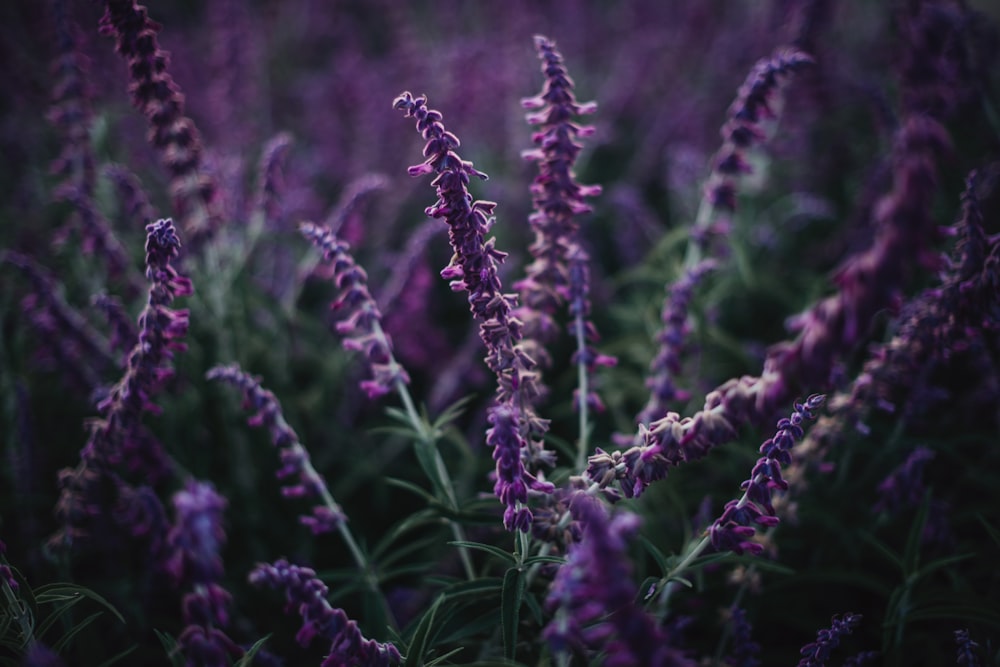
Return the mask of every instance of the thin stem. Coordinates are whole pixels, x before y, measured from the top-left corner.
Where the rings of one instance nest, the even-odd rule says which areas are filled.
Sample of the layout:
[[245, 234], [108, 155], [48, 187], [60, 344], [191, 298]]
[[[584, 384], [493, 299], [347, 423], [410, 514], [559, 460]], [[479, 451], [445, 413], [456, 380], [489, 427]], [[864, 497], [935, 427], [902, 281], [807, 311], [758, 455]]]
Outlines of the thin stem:
[[579, 435], [577, 445], [576, 470], [584, 469], [589, 449], [589, 410], [588, 406], [589, 382], [586, 355], [585, 326], [583, 313], [581, 308], [577, 308], [577, 313], [575, 319], [575, 331], [577, 346], [578, 398]]
[[[392, 356], [389, 363], [397, 377], [394, 383], [394, 387], [402, 402], [405, 410], [412, 426], [423, 442], [431, 447], [434, 457], [435, 466], [452, 509], [458, 511], [458, 504], [453, 483], [439, 451], [436, 446], [436, 439], [433, 433], [429, 431], [417, 412], [414, 402], [406, 384], [399, 377], [395, 372], [398, 365]], [[475, 579], [476, 575], [468, 549], [464, 547], [459, 547], [459, 554], [466, 576], [470, 581]], [[453, 535], [456, 541], [464, 543], [467, 539], [462, 526], [453, 520], [448, 520]], [[377, 321], [374, 326], [375, 335], [384, 338], [384, 334]]]

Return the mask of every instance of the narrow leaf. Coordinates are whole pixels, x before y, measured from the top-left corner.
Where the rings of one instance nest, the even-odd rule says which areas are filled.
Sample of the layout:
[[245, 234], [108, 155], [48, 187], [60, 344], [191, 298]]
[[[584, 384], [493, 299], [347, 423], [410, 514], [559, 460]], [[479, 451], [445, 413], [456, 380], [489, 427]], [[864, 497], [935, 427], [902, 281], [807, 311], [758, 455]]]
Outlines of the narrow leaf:
[[514, 659], [516, 651], [519, 615], [525, 587], [524, 571], [519, 567], [511, 567], [505, 573], [501, 598], [501, 618], [504, 649], [504, 657], [508, 659]]

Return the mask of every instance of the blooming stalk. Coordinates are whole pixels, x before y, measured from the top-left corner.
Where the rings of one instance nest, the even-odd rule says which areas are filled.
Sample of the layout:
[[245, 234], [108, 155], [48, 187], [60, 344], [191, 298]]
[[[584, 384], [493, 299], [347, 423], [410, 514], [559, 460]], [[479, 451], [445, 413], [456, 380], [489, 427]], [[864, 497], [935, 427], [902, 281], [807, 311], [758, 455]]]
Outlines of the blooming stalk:
[[561, 566], [552, 584], [545, 604], [556, 613], [542, 633], [555, 654], [581, 656], [581, 660], [590, 652], [605, 653], [608, 667], [624, 667], [629, 665], [670, 666], [690, 666], [695, 664], [670, 647], [667, 633], [635, 601], [635, 591], [627, 550], [627, 540], [638, 528], [639, 516], [626, 512], [610, 517], [600, 500], [584, 493], [577, 493], [570, 503], [570, 511], [583, 527], [583, 538], [570, 547], [567, 562]]
[[167, 538], [170, 555], [164, 566], [176, 586], [191, 589], [182, 599], [183, 619], [186, 626], [177, 639], [178, 648], [185, 658], [187, 667], [213, 667], [241, 657], [244, 652], [223, 632], [229, 621], [228, 608], [232, 597], [219, 583], [225, 571], [220, 553], [227, 539], [222, 526], [222, 516], [227, 504], [226, 499], [216, 492], [211, 484], [189, 480], [184, 488], [173, 495], [175, 522]]
[[338, 322], [335, 327], [336, 332], [344, 337], [343, 344], [346, 349], [363, 353], [372, 371], [372, 379], [361, 381], [361, 387], [371, 399], [387, 394], [393, 390], [397, 383], [408, 384], [410, 380], [405, 370], [395, 360], [390, 339], [381, 326], [382, 315], [368, 289], [366, 272], [354, 261], [348, 244], [340, 239], [326, 227], [307, 222], [300, 225], [300, 232], [323, 253], [323, 258], [334, 270], [334, 282], [342, 294], [331, 305], [332, 310], [346, 312], [346, 318]]
[[328, 588], [316, 575], [315, 570], [294, 565], [283, 559], [271, 564], [260, 564], [251, 572], [249, 579], [252, 584], [283, 590], [287, 604], [286, 611], [296, 610], [303, 618], [303, 625], [295, 637], [302, 647], [308, 647], [315, 638], [319, 637], [331, 642], [330, 652], [321, 663], [322, 667], [351, 667], [355, 666], [386, 667], [400, 664], [402, 657], [394, 645], [365, 638], [361, 633], [355, 621], [349, 619], [342, 609], [332, 607], [327, 600]]
[[254, 412], [247, 422], [252, 426], [266, 428], [274, 445], [278, 450], [282, 466], [277, 473], [278, 480], [287, 481], [281, 493], [288, 498], [301, 498], [321, 501], [308, 514], [299, 518], [316, 536], [339, 529], [348, 520], [333, 498], [323, 478], [312, 465], [308, 451], [300, 442], [299, 437], [284, 418], [280, 404], [273, 392], [262, 387], [259, 378], [246, 374], [236, 363], [228, 366], [215, 366], [206, 373], [206, 379], [225, 382], [240, 390], [243, 395], [243, 408]]
[[639, 425], [638, 444], [624, 451], [609, 453], [599, 449], [589, 460], [584, 483], [595, 482], [605, 487], [617, 480], [626, 496], [640, 495], [650, 483], [665, 478], [672, 467], [704, 457], [712, 448], [735, 439], [739, 425], [758, 422], [772, 415], [781, 404], [788, 402], [800, 386], [829, 387], [836, 356], [860, 343], [877, 311], [894, 305], [900, 289], [914, 272], [914, 256], [927, 268], [937, 267], [938, 261], [926, 245], [937, 233], [928, 212], [936, 180], [935, 159], [948, 151], [948, 136], [940, 124], [926, 117], [910, 117], [899, 131], [896, 144], [896, 168], [893, 187], [876, 209], [878, 231], [870, 249], [849, 259], [834, 279], [841, 291], [824, 299], [791, 323], [798, 337], [770, 348], [760, 377], [746, 376], [729, 380], [706, 395], [704, 407], [693, 416], [683, 418], [673, 411], [648, 425]]
[[487, 443], [493, 447], [493, 457], [496, 463], [494, 492], [505, 506], [504, 523], [508, 530], [528, 531], [532, 515], [527, 506], [529, 490], [550, 493], [554, 487], [536, 478], [526, 467], [524, 459], [530, 456], [533, 461], [548, 460], [541, 442], [532, 441], [529, 435], [547, 428], [532, 406], [538, 394], [536, 363], [519, 344], [522, 336], [521, 322], [514, 316], [517, 296], [503, 293], [497, 267], [507, 255], [495, 249], [495, 239], [484, 238], [493, 223], [494, 202], [474, 201], [468, 190], [469, 176], [487, 177], [458, 155], [459, 139], [445, 129], [440, 112], [428, 108], [426, 99], [406, 92], [395, 99], [393, 106], [416, 120], [417, 128], [427, 142], [424, 151], [425, 161], [408, 169], [410, 176], [437, 174], [432, 182], [437, 192], [437, 202], [426, 210], [427, 215], [445, 220], [449, 228], [449, 238], [454, 254], [449, 264], [441, 273], [455, 291], [467, 291], [471, 311], [480, 324], [480, 335], [487, 348], [486, 364], [497, 376], [496, 400], [488, 415]]
[[797, 667], [824, 667], [833, 650], [838, 647], [842, 638], [852, 633], [855, 628], [859, 625], [862, 618], [861, 615], [848, 613], [841, 616], [834, 616], [830, 629], [823, 629], [818, 632], [816, 641], [802, 647], [799, 653], [803, 656]]
[[188, 329], [188, 311], [170, 308], [174, 298], [193, 294], [191, 280], [177, 273], [171, 263], [179, 255], [180, 243], [171, 219], [163, 219], [147, 226], [146, 261], [146, 276], [150, 284], [147, 304], [138, 319], [138, 341], [128, 356], [125, 374], [97, 406], [102, 416], [88, 422], [89, 436], [76, 469], [63, 471], [59, 477], [63, 492], [56, 512], [65, 525], [54, 541], [69, 544], [86, 533], [85, 526], [101, 514], [101, 487], [118, 476], [116, 470], [124, 469], [153, 486], [171, 474], [173, 467], [159, 443], [142, 425], [141, 418], [145, 412], [159, 413], [153, 397], [173, 374], [171, 363], [174, 353], [186, 349], [182, 340]]
[[[531, 187], [534, 211], [528, 218], [536, 239], [528, 249], [535, 260], [525, 268], [526, 277], [513, 285], [519, 294], [521, 305], [514, 314], [524, 325], [521, 345], [540, 367], [548, 367], [552, 361], [546, 348], [556, 337], [555, 315], [567, 302], [572, 319], [570, 330], [578, 344], [574, 360], [578, 367], [577, 407], [580, 412], [581, 425], [578, 444], [580, 467], [587, 451], [587, 413], [590, 408], [602, 409], [603, 405], [596, 393], [589, 389], [589, 376], [598, 365], [613, 365], [615, 359], [598, 353], [591, 345], [599, 338], [590, 317], [589, 256], [581, 243], [578, 216], [592, 211], [584, 199], [600, 194], [601, 186], [585, 186], [578, 184], [572, 169], [582, 148], [576, 138], [592, 135], [594, 127], [576, 124], [573, 118], [596, 111], [596, 103], [578, 103], [573, 92], [574, 84], [553, 41], [536, 34], [535, 43], [546, 79], [545, 85], [540, 95], [522, 100], [522, 106], [530, 111], [527, 122], [540, 127], [531, 137], [536, 148], [522, 152], [524, 158], [537, 163], [538, 173]], [[545, 433], [531, 433], [528, 437], [539, 438]]]
[[129, 90], [134, 106], [146, 115], [150, 128], [149, 141], [159, 152], [170, 177], [175, 209], [193, 240], [214, 233], [221, 224], [217, 200], [217, 184], [205, 173], [200, 133], [191, 119], [184, 114], [184, 96], [168, 71], [169, 55], [159, 47], [156, 35], [162, 27], [150, 18], [146, 8], [132, 0], [106, 0], [104, 16], [100, 19], [100, 33], [115, 38], [117, 51], [126, 61], [130, 81]]
[[764, 549], [760, 544], [749, 541], [756, 531], [755, 525], [770, 527], [778, 524], [779, 520], [772, 502], [773, 490], [787, 490], [789, 484], [782, 478], [781, 467], [791, 465], [791, 450], [797, 440], [801, 440], [804, 434], [804, 424], [816, 418], [814, 411], [819, 409], [825, 400], [825, 396], [817, 394], [811, 396], [802, 404], [796, 403], [791, 417], [779, 420], [775, 435], [760, 446], [762, 456], [754, 466], [750, 478], [743, 483], [744, 494], [740, 499], [728, 502], [723, 513], [709, 529], [712, 546], [719, 551], [732, 551], [738, 554], [748, 551], [754, 554], [760, 554]]

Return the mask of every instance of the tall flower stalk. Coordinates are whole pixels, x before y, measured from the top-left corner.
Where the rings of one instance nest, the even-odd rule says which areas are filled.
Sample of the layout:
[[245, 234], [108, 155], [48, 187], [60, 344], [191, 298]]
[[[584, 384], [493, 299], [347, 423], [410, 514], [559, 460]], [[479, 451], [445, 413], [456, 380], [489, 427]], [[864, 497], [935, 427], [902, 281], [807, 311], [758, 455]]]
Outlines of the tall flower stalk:
[[[522, 152], [523, 157], [538, 164], [538, 173], [531, 187], [534, 212], [528, 218], [535, 237], [529, 249], [534, 261], [526, 267], [526, 277], [514, 284], [521, 302], [514, 315], [524, 324], [522, 346], [541, 368], [549, 367], [551, 360], [546, 347], [554, 341], [557, 331], [555, 316], [568, 303], [572, 320], [569, 327], [577, 346], [574, 358], [578, 371], [576, 407], [580, 413], [576, 468], [582, 468], [588, 451], [589, 410], [604, 408], [600, 398], [591, 388], [590, 377], [596, 367], [614, 365], [615, 359], [598, 353], [593, 347], [599, 336], [590, 318], [589, 255], [582, 245], [578, 217], [592, 210], [584, 199], [600, 194], [601, 186], [584, 186], [577, 183], [573, 169], [582, 147], [577, 138], [592, 135], [594, 127], [576, 124], [574, 117], [594, 113], [596, 103], [577, 103], [573, 83], [563, 64], [563, 59], [552, 40], [536, 34], [535, 41], [546, 82], [540, 95], [522, 100], [522, 106], [529, 110], [527, 122], [540, 127], [531, 137], [536, 148]], [[544, 433], [527, 433], [528, 440], [541, 438]]]
[[117, 52], [125, 59], [128, 68], [129, 90], [134, 105], [146, 116], [150, 127], [149, 142], [159, 151], [170, 178], [175, 211], [193, 240], [213, 234], [222, 223], [217, 201], [217, 184], [204, 170], [201, 136], [194, 122], [184, 113], [184, 96], [168, 70], [169, 54], [158, 47], [157, 34], [162, 27], [149, 17], [147, 9], [133, 0], [106, 0], [105, 13], [100, 22], [100, 32], [114, 38]]
[[152, 398], [173, 374], [172, 361], [174, 353], [186, 349], [183, 341], [188, 329], [188, 311], [171, 309], [173, 299], [193, 294], [191, 280], [177, 273], [172, 264], [179, 254], [180, 243], [171, 219], [162, 219], [147, 226], [146, 259], [146, 277], [150, 284], [147, 304], [138, 319], [139, 339], [128, 356], [125, 374], [98, 406], [101, 416], [88, 422], [89, 439], [81, 452], [81, 461], [75, 469], [62, 471], [60, 478], [62, 491], [57, 513], [64, 526], [54, 539], [55, 543], [70, 546], [76, 539], [86, 536], [89, 527], [102, 513], [107, 484], [111, 482], [115, 498], [123, 492], [119, 474], [126, 473], [154, 486], [173, 473], [173, 467], [159, 443], [141, 424], [144, 413], [160, 413]]
[[[361, 387], [372, 400], [395, 390], [403, 404], [410, 424], [420, 439], [422, 445], [431, 451], [434, 469], [430, 475], [432, 480], [439, 480], [442, 492], [453, 509], [459, 510], [458, 499], [445, 463], [436, 446], [436, 436], [419, 415], [408, 388], [409, 376], [393, 355], [391, 341], [383, 329], [381, 313], [368, 289], [366, 272], [354, 260], [348, 244], [340, 239], [327, 227], [304, 222], [300, 227], [301, 234], [323, 252], [323, 260], [332, 266], [334, 273], [334, 282], [341, 292], [330, 308], [345, 311], [347, 316], [335, 325], [336, 332], [344, 337], [343, 344], [345, 349], [363, 353], [373, 376], [361, 382]], [[460, 547], [459, 553], [467, 576], [470, 580], [476, 578], [471, 559], [465, 547]], [[449, 521], [456, 541], [466, 542], [464, 532], [457, 522]]]
[[424, 150], [425, 161], [408, 169], [410, 176], [437, 174], [431, 184], [436, 188], [438, 202], [424, 210], [430, 217], [444, 219], [449, 228], [449, 238], [454, 254], [449, 264], [441, 273], [455, 291], [467, 291], [471, 311], [480, 324], [480, 335], [487, 349], [486, 364], [497, 376], [496, 399], [488, 414], [487, 442], [493, 449], [493, 457], [496, 462], [494, 492], [505, 506], [504, 525], [509, 530], [529, 531], [532, 515], [527, 505], [529, 490], [550, 494], [554, 487], [529, 472], [524, 459], [539, 460], [544, 449], [541, 442], [530, 442], [531, 435], [548, 428], [532, 408], [539, 393], [535, 360], [519, 345], [522, 337], [521, 323], [514, 315], [517, 302], [515, 295], [503, 293], [497, 268], [507, 255], [495, 248], [495, 239], [485, 237], [495, 220], [492, 216], [496, 203], [474, 199], [468, 189], [470, 177], [487, 178], [469, 162], [463, 161], [456, 151], [460, 144], [458, 138], [444, 128], [442, 113], [428, 108], [426, 99], [405, 92], [394, 100], [393, 106], [416, 120], [417, 127], [426, 142]]
[[[680, 277], [668, 287], [661, 314], [663, 326], [657, 337], [658, 351], [651, 363], [647, 383], [650, 393], [647, 403], [637, 417], [637, 423], [646, 426], [666, 414], [671, 403], [688, 397], [687, 392], [675, 385], [675, 379], [681, 370], [681, 359], [687, 347], [688, 313], [694, 290], [707, 273], [714, 269], [717, 262], [711, 256], [713, 239], [727, 233], [732, 224], [730, 217], [735, 210], [740, 178], [753, 170], [746, 156], [749, 150], [766, 139], [768, 126], [775, 121], [781, 102], [781, 86], [790, 75], [812, 62], [812, 57], [796, 49], [780, 48], [769, 57], [755, 63], [729, 109], [727, 120], [721, 128], [723, 144], [712, 159], [712, 171], [705, 185], [696, 218], [692, 226]], [[641, 431], [636, 435], [633, 445], [641, 442]]]

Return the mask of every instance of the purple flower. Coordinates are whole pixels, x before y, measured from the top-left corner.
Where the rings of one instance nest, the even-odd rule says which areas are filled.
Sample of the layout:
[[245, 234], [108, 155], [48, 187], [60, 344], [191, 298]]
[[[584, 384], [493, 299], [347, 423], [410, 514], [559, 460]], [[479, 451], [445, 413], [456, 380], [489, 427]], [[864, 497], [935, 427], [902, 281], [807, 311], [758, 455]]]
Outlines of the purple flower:
[[223, 381], [243, 391], [243, 408], [256, 412], [247, 421], [251, 426], [264, 427], [268, 430], [273, 444], [278, 448], [282, 465], [276, 474], [279, 480], [293, 480], [281, 490], [285, 497], [319, 499], [323, 504], [314, 506], [310, 515], [300, 517], [300, 521], [317, 535], [335, 530], [346, 518], [331, 496], [324, 479], [312, 466], [308, 452], [300, 442], [297, 435], [284, 419], [280, 405], [274, 394], [260, 385], [260, 379], [245, 373], [237, 364], [227, 366], [216, 366], [207, 373], [207, 379]]
[[493, 224], [494, 202], [474, 201], [467, 188], [470, 176], [487, 177], [457, 155], [458, 138], [445, 130], [440, 112], [428, 109], [426, 97], [415, 98], [407, 91], [395, 99], [394, 107], [417, 119], [417, 127], [426, 141], [424, 163], [409, 168], [410, 175], [437, 174], [432, 183], [436, 188], [438, 201], [425, 211], [430, 217], [443, 218], [449, 227], [449, 239], [454, 252], [451, 262], [441, 273], [454, 290], [467, 290], [471, 312], [480, 322], [480, 336], [487, 348], [487, 365], [497, 376], [496, 404], [490, 409], [487, 441], [494, 449], [496, 482], [495, 493], [505, 505], [504, 522], [508, 529], [528, 530], [532, 513], [525, 505], [528, 489], [549, 494], [554, 487], [535, 478], [524, 465], [525, 457], [533, 463], [550, 461], [541, 442], [531, 436], [547, 430], [547, 424], [530, 409], [539, 393], [535, 362], [519, 344], [522, 334], [520, 321], [514, 316], [516, 296], [502, 293], [497, 267], [507, 255], [495, 249], [495, 239], [486, 240], [485, 235]]
[[173, 374], [172, 361], [174, 352], [186, 349], [183, 340], [188, 328], [188, 311], [170, 308], [174, 298], [193, 294], [191, 280], [178, 274], [171, 263], [179, 254], [180, 243], [170, 218], [147, 225], [146, 276], [150, 284], [147, 304], [138, 318], [138, 340], [128, 356], [125, 374], [97, 406], [102, 416], [88, 422], [89, 436], [76, 469], [63, 471], [60, 476], [62, 492], [56, 513], [66, 526], [55, 538], [55, 542], [69, 542], [88, 533], [86, 526], [101, 516], [108, 485], [114, 490], [111, 497], [117, 497], [123, 487], [114, 470], [123, 468], [153, 486], [170, 476], [173, 467], [159, 443], [142, 425], [144, 412], [158, 413], [159, 409], [152, 397]]
[[693, 666], [694, 663], [669, 646], [669, 636], [635, 601], [636, 592], [627, 551], [627, 539], [638, 529], [639, 517], [631, 513], [621, 513], [611, 517], [598, 499], [579, 492], [570, 502], [570, 512], [583, 528], [583, 539], [570, 547], [567, 562], [560, 567], [546, 599], [546, 606], [556, 613], [542, 633], [554, 652], [585, 656], [589, 651], [606, 653], [606, 665], [620, 667], [631, 665], [666, 666]]
[[802, 647], [799, 652], [803, 656], [797, 667], [824, 667], [833, 649], [839, 646], [841, 639], [852, 632], [862, 620], [861, 615], [848, 613], [841, 616], [833, 616], [830, 629], [823, 629], [818, 632], [816, 641]]
[[724, 144], [714, 158], [713, 174], [706, 186], [706, 197], [714, 208], [732, 211], [736, 209], [736, 178], [751, 170], [745, 156], [745, 150], [765, 137], [761, 125], [763, 121], [774, 117], [773, 98], [783, 77], [813, 62], [811, 56], [793, 49], [783, 48], [756, 63], [738, 92], [738, 96], [729, 109], [729, 119], [721, 129]]
[[345, 316], [335, 326], [336, 332], [344, 337], [343, 345], [345, 349], [362, 352], [370, 366], [373, 378], [361, 382], [361, 388], [373, 399], [393, 391], [397, 382], [409, 384], [409, 376], [393, 357], [391, 341], [381, 326], [382, 315], [368, 289], [366, 272], [355, 263], [347, 243], [337, 238], [328, 228], [310, 223], [303, 223], [299, 229], [307, 239], [323, 252], [324, 261], [331, 265], [334, 271], [334, 281], [341, 293], [330, 309], [343, 312]]
[[763, 546], [750, 540], [756, 533], [755, 525], [771, 527], [779, 522], [772, 501], [772, 494], [775, 489], [786, 491], [788, 486], [781, 473], [781, 466], [791, 465], [791, 447], [804, 436], [803, 424], [816, 418], [814, 411], [821, 407], [825, 399], [824, 395], [814, 394], [802, 404], [796, 403], [790, 418], [783, 418], [778, 422], [776, 434], [761, 445], [760, 451], [763, 455], [753, 468], [750, 479], [743, 482], [744, 496], [739, 500], [731, 500], [726, 504], [724, 512], [709, 529], [712, 545], [719, 551], [732, 551], [739, 555], [747, 551], [756, 554], [762, 553]]
[[732, 630], [733, 646], [727, 662], [733, 667], [757, 667], [761, 664], [758, 657], [761, 649], [760, 645], [752, 640], [752, 628], [744, 609], [734, 606], [730, 610], [730, 622]]
[[223, 513], [227, 504], [226, 500], [214, 490], [211, 484], [190, 480], [183, 489], [174, 494], [175, 522], [167, 537], [168, 547], [172, 552], [164, 567], [177, 586], [191, 589], [182, 600], [183, 619], [186, 626], [178, 638], [178, 645], [187, 665], [208, 667], [227, 664], [227, 659], [239, 658], [244, 652], [221, 630], [229, 623], [228, 608], [231, 597], [217, 582], [225, 573], [220, 553], [226, 540], [222, 524]]
[[349, 619], [342, 609], [332, 607], [326, 598], [328, 594], [328, 587], [317, 578], [315, 570], [294, 565], [283, 559], [271, 564], [260, 564], [250, 573], [249, 580], [252, 584], [283, 590], [287, 604], [286, 612], [294, 610], [303, 618], [303, 624], [295, 638], [301, 646], [306, 647], [316, 638], [320, 637], [331, 642], [330, 652], [322, 663], [322, 667], [376, 667], [398, 665], [403, 659], [393, 644], [367, 639], [362, 635], [355, 621]]
[[977, 653], [979, 648], [979, 644], [971, 639], [970, 632], [966, 629], [954, 631], [955, 641], [958, 647], [957, 652], [957, 664], [969, 667], [978, 667], [980, 663]]
[[105, 13], [100, 22], [100, 33], [115, 38], [117, 51], [126, 61], [130, 81], [129, 88], [133, 104], [146, 115], [150, 128], [149, 141], [159, 151], [170, 176], [175, 210], [194, 240], [214, 233], [221, 224], [218, 208], [216, 183], [204, 173], [200, 133], [191, 119], [184, 115], [184, 96], [168, 71], [169, 55], [159, 48], [156, 36], [162, 26], [149, 18], [146, 7], [136, 4], [135, 0], [107, 0]]
[[[567, 73], [555, 44], [544, 36], [535, 35], [535, 43], [546, 79], [543, 91], [537, 96], [522, 100], [522, 106], [530, 110], [527, 122], [541, 126], [531, 137], [536, 148], [521, 153], [525, 158], [538, 164], [538, 173], [531, 187], [534, 211], [528, 219], [536, 237], [529, 249], [534, 261], [526, 267], [526, 277], [515, 284], [522, 304], [514, 313], [524, 324], [522, 345], [540, 366], [547, 367], [551, 362], [546, 348], [557, 336], [555, 317], [559, 309], [568, 302], [575, 321], [570, 330], [575, 333], [575, 327], [585, 327], [587, 342], [597, 341], [597, 330], [587, 318], [590, 312], [588, 255], [581, 245], [577, 217], [592, 210], [584, 199], [601, 193], [600, 186], [582, 186], [576, 182], [573, 167], [582, 147], [575, 139], [592, 134], [594, 128], [576, 124], [572, 118], [596, 111], [595, 103], [580, 104], [576, 101], [573, 82]], [[577, 353], [590, 372], [598, 365], [610, 365], [614, 360], [598, 353], [588, 345]], [[586, 398], [591, 405], [600, 406], [600, 399], [594, 393]]]
[[666, 413], [669, 402], [686, 400], [691, 394], [676, 386], [674, 380], [682, 369], [682, 359], [689, 346], [686, 341], [689, 329], [688, 312], [695, 288], [704, 276], [714, 268], [714, 260], [703, 260], [687, 271], [669, 287], [669, 294], [663, 305], [661, 316], [663, 326], [658, 335], [659, 350], [650, 365], [650, 372], [645, 384], [651, 391], [646, 405], [636, 418], [638, 423], [647, 424]]

